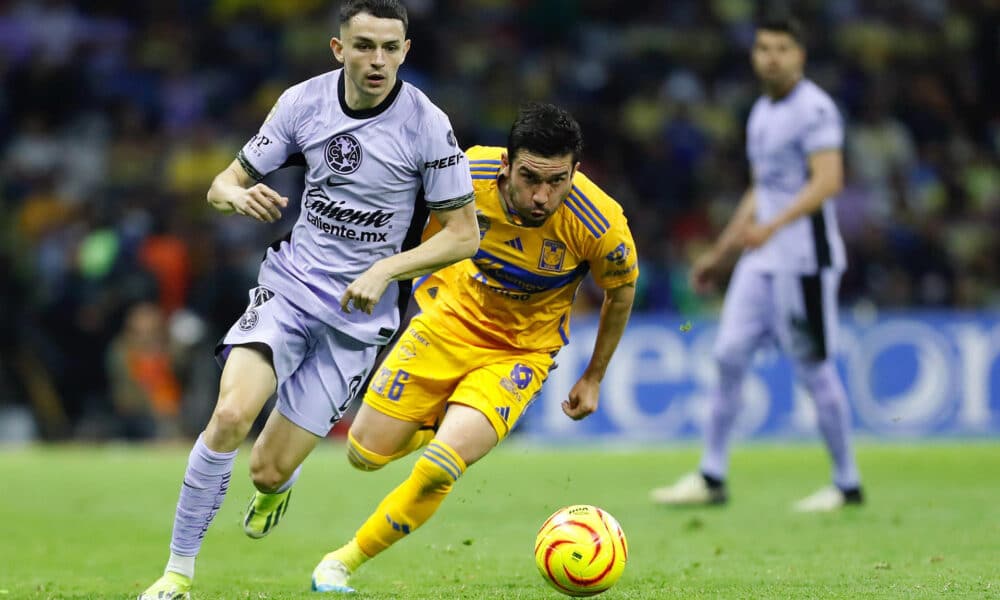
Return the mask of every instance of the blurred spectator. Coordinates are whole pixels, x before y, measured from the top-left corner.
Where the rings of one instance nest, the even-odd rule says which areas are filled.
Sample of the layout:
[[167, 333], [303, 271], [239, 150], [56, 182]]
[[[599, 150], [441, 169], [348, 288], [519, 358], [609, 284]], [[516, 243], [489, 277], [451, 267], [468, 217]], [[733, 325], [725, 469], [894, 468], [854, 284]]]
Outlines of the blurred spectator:
[[171, 347], [163, 311], [156, 304], [140, 303], [128, 308], [122, 331], [111, 341], [106, 358], [110, 389], [116, 423], [115, 432], [118, 436], [132, 440], [175, 436], [180, 432], [179, 421], [182, 394], [181, 383], [176, 375], [174, 351]]

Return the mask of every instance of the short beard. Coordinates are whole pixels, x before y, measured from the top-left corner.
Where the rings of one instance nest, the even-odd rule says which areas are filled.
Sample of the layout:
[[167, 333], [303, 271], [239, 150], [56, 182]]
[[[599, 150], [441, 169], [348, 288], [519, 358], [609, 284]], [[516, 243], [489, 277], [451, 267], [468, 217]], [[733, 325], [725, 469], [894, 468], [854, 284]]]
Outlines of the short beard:
[[547, 219], [543, 219], [538, 221], [534, 220], [527, 220], [522, 217], [520, 217], [521, 222], [520, 226], [528, 228], [538, 228], [544, 225]]

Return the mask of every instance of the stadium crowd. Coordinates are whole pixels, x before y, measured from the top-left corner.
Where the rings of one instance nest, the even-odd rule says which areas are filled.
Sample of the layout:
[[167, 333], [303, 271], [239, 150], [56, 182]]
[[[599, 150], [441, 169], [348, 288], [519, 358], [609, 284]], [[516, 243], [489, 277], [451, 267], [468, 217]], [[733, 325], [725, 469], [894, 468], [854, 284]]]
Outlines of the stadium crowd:
[[[229, 0], [161, 2], [38, 0], [0, 2], [0, 403], [0, 439], [35, 426], [42, 437], [137, 438], [196, 431], [210, 413], [217, 377], [210, 349], [243, 309], [265, 247], [290, 229], [294, 213], [272, 226], [214, 213], [204, 201], [211, 177], [230, 162], [284, 88], [335, 66], [323, 49], [334, 32], [335, 3], [322, 0]], [[750, 0], [688, 0], [625, 4], [585, 0], [410, 0], [412, 50], [402, 72], [450, 115], [461, 144], [503, 144], [519, 102], [539, 98], [565, 106], [582, 121], [587, 143], [582, 168], [626, 206], [642, 261], [637, 309], [694, 315], [715, 310], [718, 298], [696, 298], [687, 282], [688, 265], [722, 227], [748, 181], [743, 135], [746, 116], [759, 91], [747, 60], [757, 5]], [[990, 98], [1000, 63], [1000, 3], [995, 0], [893, 0], [882, 2], [803, 0], [794, 5], [806, 28], [810, 76], [839, 102], [847, 123], [847, 187], [836, 203], [851, 265], [841, 286], [844, 307], [1000, 308], [1000, 104]], [[299, 175], [288, 169], [268, 181], [294, 199]], [[29, 426], [16, 415], [32, 414]]]

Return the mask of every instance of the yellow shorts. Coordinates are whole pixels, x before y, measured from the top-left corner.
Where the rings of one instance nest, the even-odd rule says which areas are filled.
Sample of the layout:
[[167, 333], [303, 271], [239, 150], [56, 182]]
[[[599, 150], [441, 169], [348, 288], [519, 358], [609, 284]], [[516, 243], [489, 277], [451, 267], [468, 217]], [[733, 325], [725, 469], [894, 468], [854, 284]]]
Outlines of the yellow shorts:
[[554, 360], [548, 352], [520, 352], [507, 349], [486, 348], [460, 341], [422, 313], [413, 318], [374, 376], [364, 396], [364, 402], [382, 413], [405, 421], [425, 423], [435, 421], [442, 417], [449, 403], [458, 403], [477, 409], [488, 418], [501, 440], [507, 435], [540, 389]]

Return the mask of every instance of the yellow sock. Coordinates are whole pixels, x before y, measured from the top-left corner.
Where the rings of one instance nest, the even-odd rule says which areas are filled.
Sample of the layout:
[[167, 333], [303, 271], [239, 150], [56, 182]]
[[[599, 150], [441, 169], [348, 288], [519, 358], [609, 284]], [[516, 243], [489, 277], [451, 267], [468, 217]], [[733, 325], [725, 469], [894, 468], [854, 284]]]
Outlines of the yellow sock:
[[346, 544], [337, 550], [326, 554], [323, 560], [332, 559], [338, 560], [345, 565], [348, 569], [352, 573], [371, 557], [363, 553], [355, 537]]
[[439, 440], [433, 440], [417, 461], [408, 479], [386, 496], [375, 511], [356, 533], [355, 542], [366, 557], [373, 557], [423, 524], [434, 514], [457, 480], [466, 469], [465, 463], [454, 450]]

